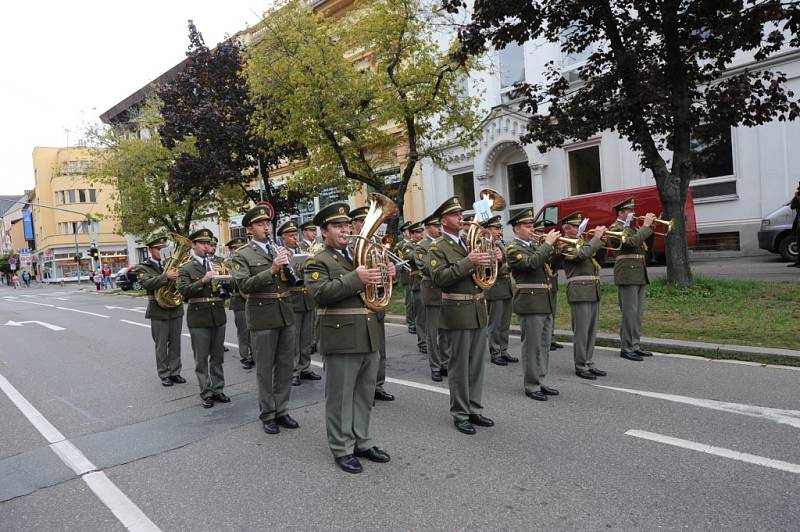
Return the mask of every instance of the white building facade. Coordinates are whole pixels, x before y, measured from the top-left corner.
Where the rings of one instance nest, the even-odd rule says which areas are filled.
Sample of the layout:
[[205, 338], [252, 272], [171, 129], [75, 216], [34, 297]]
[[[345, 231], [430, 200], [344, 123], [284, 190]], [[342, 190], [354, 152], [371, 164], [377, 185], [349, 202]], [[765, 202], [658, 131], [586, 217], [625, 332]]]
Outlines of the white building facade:
[[[581, 57], [564, 56], [557, 45], [543, 41], [530, 41], [521, 46], [512, 45], [488, 58], [493, 66], [469, 79], [470, 94], [482, 94], [481, 102], [489, 116], [483, 124], [480, 142], [469, 150], [454, 146], [444, 147], [442, 166], [425, 159], [422, 166], [425, 212], [430, 213], [449, 196], [458, 195], [469, 206], [482, 188], [494, 188], [507, 199], [508, 207], [502, 214], [505, 221], [521, 208], [532, 207], [536, 212], [545, 203], [576, 195], [654, 185], [651, 173], [640, 169], [639, 154], [613, 131], [605, 131], [585, 141], [572, 143], [542, 154], [534, 144], [522, 145], [518, 140], [526, 131], [527, 116], [519, 111], [513, 86], [517, 81], [544, 82], [545, 63], [555, 60], [568, 80], [579, 82], [577, 71], [589, 53]], [[699, 175], [691, 184], [700, 241], [698, 249], [749, 254], [766, 253], [758, 248], [757, 236], [762, 218], [790, 200], [800, 177], [800, 122], [773, 122], [755, 128], [733, 127], [729, 138], [709, 148], [713, 155], [696, 171]], [[786, 89], [800, 95], [800, 50], [788, 50], [757, 66], [746, 56], [731, 68], [769, 68], [786, 73], [788, 80]]]

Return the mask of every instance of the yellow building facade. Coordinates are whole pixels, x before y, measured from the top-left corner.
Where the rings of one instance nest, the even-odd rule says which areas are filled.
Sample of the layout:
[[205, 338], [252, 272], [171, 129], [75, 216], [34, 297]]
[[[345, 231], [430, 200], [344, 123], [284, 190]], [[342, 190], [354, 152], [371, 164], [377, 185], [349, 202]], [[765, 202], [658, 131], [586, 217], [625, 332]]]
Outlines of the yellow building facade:
[[[37, 248], [35, 252], [39, 279], [46, 281], [66, 281], [77, 280], [79, 274], [85, 277], [93, 269], [108, 265], [114, 273], [129, 263], [127, 239], [115, 232], [115, 223], [111, 213], [115, 189], [107, 184], [93, 183], [88, 174], [91, 155], [87, 148], [77, 147], [62, 148], [48, 147], [37, 147], [32, 151], [35, 180], [34, 199], [31, 206]], [[93, 261], [87, 254], [94, 241], [99, 252], [99, 261]]]

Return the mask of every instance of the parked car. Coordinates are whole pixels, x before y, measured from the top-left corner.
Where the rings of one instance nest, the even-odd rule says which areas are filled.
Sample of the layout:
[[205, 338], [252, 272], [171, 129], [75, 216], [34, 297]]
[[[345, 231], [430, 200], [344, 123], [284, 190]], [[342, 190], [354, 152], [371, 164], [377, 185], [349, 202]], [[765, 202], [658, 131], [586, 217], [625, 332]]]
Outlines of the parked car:
[[132, 267], [128, 266], [121, 269], [117, 272], [115, 282], [118, 288], [120, 288], [124, 291], [131, 290], [131, 289], [138, 290], [143, 289], [138, 279], [138, 275]]
[[[556, 223], [565, 216], [577, 211], [582, 211], [584, 218], [590, 218], [588, 230], [602, 224], [609, 227], [614, 223], [617, 217], [614, 206], [631, 196], [635, 198], [637, 216], [641, 216], [650, 211], [660, 216], [662, 210], [656, 185], [636, 188], [573, 196], [545, 204], [536, 215], [536, 220], [544, 219]], [[686, 229], [689, 248], [697, 246], [697, 237], [696, 220], [694, 206], [690, 191], [687, 195], [685, 206]], [[651, 261], [663, 261], [665, 254], [665, 244], [663, 236], [652, 237], [648, 244]], [[655, 231], [663, 232], [663, 226], [658, 226]], [[606, 258], [606, 254], [601, 254], [602, 263]], [[561, 226], [555, 228], [561, 230]]]
[[798, 250], [794, 236], [792, 233], [792, 225], [794, 218], [794, 214], [787, 203], [771, 213], [761, 221], [761, 227], [758, 233], [758, 238], [759, 248], [767, 250], [771, 252], [779, 254], [787, 261], [796, 261], [798, 256]]

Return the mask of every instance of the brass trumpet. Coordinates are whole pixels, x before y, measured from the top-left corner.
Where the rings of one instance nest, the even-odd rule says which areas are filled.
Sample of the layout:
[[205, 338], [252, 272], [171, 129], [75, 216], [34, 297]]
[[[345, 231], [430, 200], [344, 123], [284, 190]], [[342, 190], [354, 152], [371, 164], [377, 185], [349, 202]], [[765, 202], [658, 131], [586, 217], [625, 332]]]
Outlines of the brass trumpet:
[[[655, 218], [653, 224], [654, 225], [662, 225], [666, 228], [661, 232], [653, 230], [653, 234], [661, 236], [665, 236], [671, 232], [674, 228], [674, 220], [667, 220], [659, 218]], [[641, 224], [644, 220], [645, 216], [635, 216], [634, 219]]]
[[562, 236], [556, 240], [556, 253], [563, 255], [566, 258], [577, 258], [578, 249], [584, 245], [584, 241], [582, 237], [571, 238]]
[[[620, 251], [623, 245], [627, 240], [628, 236], [626, 231], [610, 231], [606, 230], [603, 235], [602, 239], [606, 245], [604, 249], [611, 251]], [[620, 243], [616, 246], [611, 245], [610, 239], [615, 239]]]

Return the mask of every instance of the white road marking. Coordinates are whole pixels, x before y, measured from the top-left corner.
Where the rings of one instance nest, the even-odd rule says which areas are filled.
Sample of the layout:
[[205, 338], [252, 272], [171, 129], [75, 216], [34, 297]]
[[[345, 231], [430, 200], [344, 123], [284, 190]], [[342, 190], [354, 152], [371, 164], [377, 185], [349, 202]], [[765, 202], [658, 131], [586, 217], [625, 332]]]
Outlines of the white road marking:
[[147, 311], [143, 310], [131, 308], [105, 305], [105, 308], [111, 310], [111, 309], [115, 309], [126, 310], [139, 313], [144, 313]]
[[10, 326], [22, 326], [25, 324], [33, 323], [47, 328], [55, 331], [59, 331], [66, 330], [65, 328], [40, 321], [33, 320], [27, 321], [23, 321], [17, 322], [9, 320], [5, 325]]
[[[236, 344], [229, 342], [223, 342], [225, 346], [236, 348], [238, 351], [238, 344]], [[184, 333], [181, 335], [187, 337], [191, 338], [191, 335], [188, 333]]]
[[109, 316], [81, 310], [64, 307], [56, 307], [55, 308], [68, 311], [80, 313], [105, 318], [109, 318]]
[[800, 474], [800, 465], [741, 452], [725, 448], [712, 446], [700, 443], [640, 430], [629, 430], [624, 433], [631, 436], [656, 442], [683, 448], [730, 459], [771, 468], [796, 474]]
[[159, 528], [102, 472], [75, 446], [38, 411], [4, 376], [0, 373], [0, 388], [50, 444], [50, 447], [56, 455], [82, 479], [95, 494], [112, 512], [118, 519], [124, 527], [133, 532], [160, 532]]
[[36, 305], [50, 307], [54, 309], [55, 305], [51, 304], [42, 303], [30, 301], [18, 300], [20, 301], [13, 301], [17, 303], [22, 303]]
[[653, 398], [695, 406], [742, 415], [759, 418], [770, 421], [791, 426], [795, 428], [800, 428], [800, 411], [796, 410], [780, 409], [737, 403], [726, 402], [676, 395], [607, 386], [593, 384], [592, 386]]
[[131, 321], [123, 319], [120, 319], [121, 322], [127, 323], [129, 324], [147, 328], [151, 328], [151, 326], [147, 324]]
[[[438, 393], [449, 396], [449, 389], [402, 379], [398, 379], [387, 377], [386, 382], [392, 383], [415, 388]], [[323, 363], [311, 359], [310, 364], [319, 367], [323, 367]]]

